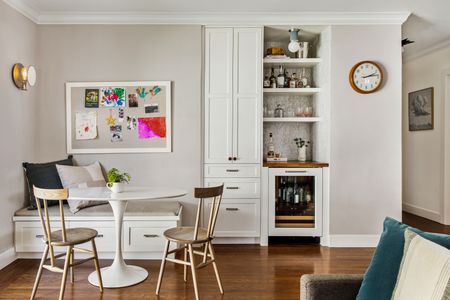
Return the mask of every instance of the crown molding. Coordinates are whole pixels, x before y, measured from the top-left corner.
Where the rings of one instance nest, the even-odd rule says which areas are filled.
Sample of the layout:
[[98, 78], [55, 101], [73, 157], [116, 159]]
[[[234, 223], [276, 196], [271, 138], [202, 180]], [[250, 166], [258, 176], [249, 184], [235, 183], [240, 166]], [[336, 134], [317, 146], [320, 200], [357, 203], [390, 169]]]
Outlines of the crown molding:
[[39, 12], [28, 5], [22, 0], [3, 0], [9, 5], [37, 24], [181, 24], [204, 25], [225, 25], [229, 24], [238, 25], [291, 25], [295, 24], [304, 25], [360, 25], [393, 24], [401, 25], [409, 16], [411, 12], [375, 12], [371, 13], [365, 12], [278, 12], [274, 13], [262, 12], [166, 12], [148, 13], [126, 12], [116, 13], [112, 12], [96, 13], [79, 13], [63, 12], [57, 13]]
[[409, 53], [404, 53], [403, 58], [403, 63], [406, 63], [417, 59], [430, 54], [446, 48], [450, 47], [450, 39], [447, 39], [434, 45], [418, 51]]

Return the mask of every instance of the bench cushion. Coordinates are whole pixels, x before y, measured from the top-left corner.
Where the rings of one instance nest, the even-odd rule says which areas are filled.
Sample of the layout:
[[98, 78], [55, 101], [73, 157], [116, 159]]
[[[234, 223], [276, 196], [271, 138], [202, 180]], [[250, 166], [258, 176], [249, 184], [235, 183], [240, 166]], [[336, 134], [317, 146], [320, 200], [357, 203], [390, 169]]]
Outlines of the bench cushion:
[[[125, 212], [125, 216], [177, 216], [180, 210], [181, 204], [175, 201], [129, 201]], [[113, 216], [112, 207], [108, 204], [85, 208], [74, 214], [70, 210], [68, 205], [64, 205], [64, 212], [66, 217], [73, 216], [80, 217]], [[15, 212], [15, 216], [20, 216], [22, 217], [27, 216], [34, 217], [39, 216], [38, 210], [29, 210], [24, 208]], [[59, 206], [53, 206], [48, 208], [50, 216], [59, 216]]]

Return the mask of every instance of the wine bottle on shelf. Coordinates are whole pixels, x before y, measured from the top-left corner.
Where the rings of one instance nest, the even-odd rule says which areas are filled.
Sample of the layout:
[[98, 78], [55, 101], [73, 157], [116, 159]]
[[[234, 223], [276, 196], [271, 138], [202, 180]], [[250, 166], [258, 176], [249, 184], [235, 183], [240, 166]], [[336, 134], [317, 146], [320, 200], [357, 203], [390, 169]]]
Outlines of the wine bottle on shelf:
[[305, 202], [309, 204], [311, 201], [312, 203], [312, 195], [311, 191], [309, 187], [309, 185], [308, 185], [305, 190]]
[[283, 88], [285, 83], [284, 73], [282, 65], [280, 65], [279, 68], [279, 73], [277, 77], [277, 88]]
[[296, 88], [297, 86], [297, 77], [296, 73], [293, 73], [289, 82], [289, 88]]
[[273, 140], [273, 135], [274, 134], [270, 133], [269, 134], [268, 150], [267, 157], [271, 158], [275, 156], [275, 150]]
[[271, 87], [270, 80], [268, 75], [265, 75], [263, 83], [263, 88], [269, 88]]
[[299, 189], [299, 202], [300, 204], [304, 203], [304, 189], [302, 185]]
[[285, 201], [289, 204], [293, 203], [294, 192], [292, 180], [292, 177], [288, 177], [288, 181], [287, 196], [287, 201]]
[[275, 76], [275, 72], [273, 66], [271, 69], [271, 75], [269, 79], [270, 83], [270, 88], [276, 88], [277, 86], [277, 80]]
[[285, 67], [284, 74], [284, 85], [283, 87], [285, 88], [289, 88], [289, 84], [290, 78], [289, 74], [286, 68]]
[[298, 205], [300, 201], [299, 190], [298, 184], [297, 181], [297, 177], [295, 177], [294, 180], [294, 205]]
[[310, 87], [309, 85], [308, 78], [306, 76], [306, 69], [304, 68], [303, 67], [302, 72], [301, 79], [300, 79], [302, 87], [304, 88], [308, 88]]

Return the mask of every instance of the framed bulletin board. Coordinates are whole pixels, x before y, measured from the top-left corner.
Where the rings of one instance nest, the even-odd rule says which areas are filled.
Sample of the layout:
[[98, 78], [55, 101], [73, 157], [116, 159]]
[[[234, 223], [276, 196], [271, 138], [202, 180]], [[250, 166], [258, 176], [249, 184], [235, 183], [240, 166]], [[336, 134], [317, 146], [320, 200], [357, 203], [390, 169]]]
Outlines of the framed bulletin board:
[[66, 82], [66, 116], [67, 138], [67, 150], [68, 154], [89, 153], [135, 153], [158, 152], [171, 152], [171, 81], [141, 81], [139, 82]]

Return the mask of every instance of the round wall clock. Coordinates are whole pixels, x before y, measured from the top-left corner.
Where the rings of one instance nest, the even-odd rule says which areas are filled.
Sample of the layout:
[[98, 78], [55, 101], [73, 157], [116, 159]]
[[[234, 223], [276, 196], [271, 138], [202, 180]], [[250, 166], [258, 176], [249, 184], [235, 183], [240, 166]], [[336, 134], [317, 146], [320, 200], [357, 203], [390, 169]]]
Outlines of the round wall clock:
[[372, 61], [363, 61], [356, 64], [351, 70], [349, 75], [349, 79], [351, 87], [357, 92], [365, 94], [372, 93], [378, 90], [381, 86], [383, 82], [383, 72], [381, 67], [376, 63]]

